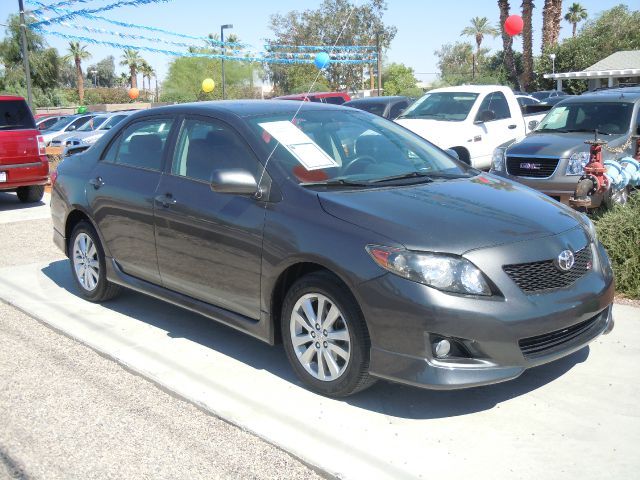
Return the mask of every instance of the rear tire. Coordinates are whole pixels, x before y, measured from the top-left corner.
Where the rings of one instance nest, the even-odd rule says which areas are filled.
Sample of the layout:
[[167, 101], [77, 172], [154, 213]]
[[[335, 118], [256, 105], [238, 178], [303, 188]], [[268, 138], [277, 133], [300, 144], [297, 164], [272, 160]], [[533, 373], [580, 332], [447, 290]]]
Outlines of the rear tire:
[[44, 186], [40, 185], [20, 187], [17, 190], [17, 195], [19, 199], [22, 203], [35, 203], [41, 201], [43, 197], [44, 193]]
[[375, 379], [368, 374], [370, 355], [370, 340], [364, 318], [359, 306], [351, 294], [336, 277], [327, 272], [315, 272], [300, 278], [288, 291], [284, 300], [281, 317], [282, 337], [286, 355], [296, 374], [302, 382], [312, 390], [323, 395], [334, 397], [345, 397], [363, 390], [375, 383]]
[[121, 292], [122, 287], [107, 280], [106, 275], [106, 265], [104, 253], [99, 237], [91, 224], [86, 221], [81, 221], [74, 228], [69, 241], [68, 253], [72, 275], [82, 297], [92, 302], [99, 303], [112, 299]]

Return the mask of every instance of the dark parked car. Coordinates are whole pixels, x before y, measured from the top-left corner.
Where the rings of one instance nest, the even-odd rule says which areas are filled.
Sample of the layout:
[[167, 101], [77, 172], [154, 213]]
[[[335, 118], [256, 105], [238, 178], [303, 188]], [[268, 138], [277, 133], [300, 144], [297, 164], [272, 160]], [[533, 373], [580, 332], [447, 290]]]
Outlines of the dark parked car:
[[[377, 377], [437, 389], [470, 387], [516, 378], [527, 368], [564, 357], [612, 328], [613, 278], [609, 260], [588, 219], [534, 191], [483, 173], [457, 161], [422, 138], [389, 121], [353, 109], [309, 103], [293, 118], [299, 105], [291, 102], [242, 101], [174, 105], [135, 113], [104, 135], [91, 149], [63, 160], [51, 195], [55, 244], [69, 256], [72, 274], [82, 297], [95, 302], [109, 300], [124, 286], [160, 298], [223, 323], [271, 344], [282, 341], [292, 368], [307, 386], [326, 395], [345, 396], [368, 387]], [[356, 143], [349, 149], [342, 140]]]
[[565, 97], [569, 95], [565, 92], [556, 90], [548, 90], [544, 91], [539, 91], [531, 93], [530, 95], [535, 98], [543, 102], [556, 101], [558, 97]]
[[345, 103], [342, 105], [362, 110], [392, 120], [398, 117], [414, 100], [409, 97], [403, 96], [389, 96], [387, 97], [371, 97], [353, 100]]
[[303, 94], [295, 94], [275, 97], [274, 100], [282, 100], [307, 101], [317, 103], [324, 103], [338, 105], [344, 104], [346, 102], [351, 100], [351, 98], [346, 92], [313, 92], [315, 93]]

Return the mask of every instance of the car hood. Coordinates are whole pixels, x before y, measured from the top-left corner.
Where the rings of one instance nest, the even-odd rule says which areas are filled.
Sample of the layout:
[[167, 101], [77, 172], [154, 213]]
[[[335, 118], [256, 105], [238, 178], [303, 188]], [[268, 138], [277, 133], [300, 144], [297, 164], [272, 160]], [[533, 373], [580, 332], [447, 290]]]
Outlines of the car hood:
[[[589, 145], [583, 142], [594, 139], [594, 134], [585, 132], [577, 132], [575, 133], [533, 133], [511, 145], [507, 151], [507, 155], [530, 155], [549, 156], [561, 158], [569, 158], [573, 153], [584, 152], [589, 152]], [[625, 135], [608, 135], [600, 137], [608, 142], [610, 147], [618, 147], [623, 144], [627, 138]], [[604, 148], [602, 153], [606, 153]]]
[[465, 137], [465, 131], [468, 131], [468, 124], [461, 121], [446, 121], [429, 119], [409, 118], [401, 118], [394, 121], [441, 148], [448, 148], [454, 145], [451, 142], [452, 137], [458, 137], [459, 142], [465, 142], [469, 139]]
[[327, 213], [335, 217], [386, 236], [412, 250], [422, 250], [460, 254], [475, 249], [554, 235], [573, 228], [580, 224], [579, 214], [540, 193], [511, 181], [501, 179], [487, 173], [471, 178], [437, 181], [420, 185], [323, 192], [318, 193], [320, 204]]
[[82, 139], [90, 137], [100, 137], [105, 134], [108, 130], [94, 130], [90, 131], [77, 132], [73, 135], [66, 138], [73, 139]]

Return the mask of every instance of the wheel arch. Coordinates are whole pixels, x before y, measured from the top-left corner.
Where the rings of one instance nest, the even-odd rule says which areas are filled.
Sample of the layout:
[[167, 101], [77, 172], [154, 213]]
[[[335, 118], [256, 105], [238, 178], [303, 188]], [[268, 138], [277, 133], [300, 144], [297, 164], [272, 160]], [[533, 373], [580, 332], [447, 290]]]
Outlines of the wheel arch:
[[68, 212], [65, 222], [65, 252], [68, 257], [69, 255], [69, 244], [71, 235], [76, 225], [82, 221], [86, 221], [92, 225], [98, 236], [101, 244], [106, 256], [110, 256], [108, 248], [96, 224], [87, 212], [83, 209], [76, 206]]

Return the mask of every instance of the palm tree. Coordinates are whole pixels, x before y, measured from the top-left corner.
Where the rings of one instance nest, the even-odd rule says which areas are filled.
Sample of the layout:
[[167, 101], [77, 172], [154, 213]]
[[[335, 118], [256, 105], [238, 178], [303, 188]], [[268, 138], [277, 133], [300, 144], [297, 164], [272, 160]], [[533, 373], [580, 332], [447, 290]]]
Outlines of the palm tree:
[[76, 69], [77, 89], [78, 87], [79, 101], [82, 106], [84, 100], [84, 84], [81, 61], [91, 58], [91, 54], [86, 50], [86, 46], [82, 46], [78, 41], [71, 41], [69, 44], [68, 54], [63, 57], [63, 60], [67, 62], [73, 59]]
[[553, 47], [558, 42], [561, 25], [562, 15], [562, 0], [545, 0], [543, 10], [542, 50], [543, 53]]
[[533, 80], [533, 58], [532, 27], [532, 14], [534, 6], [533, 0], [522, 0], [523, 35], [523, 72], [521, 86], [526, 92]]
[[131, 49], [126, 49], [122, 55], [120, 65], [128, 66], [130, 70], [130, 78], [131, 88], [137, 88], [137, 72], [145, 60], [139, 55], [138, 51]]
[[151, 85], [150, 83], [151, 77], [155, 75], [155, 70], [145, 61], [143, 61], [140, 67], [140, 73], [142, 74], [143, 84], [143, 90], [144, 88], [145, 82], [144, 84], [145, 78], [148, 80], [148, 87], [149, 91], [151, 89]]
[[475, 17], [471, 19], [471, 25], [463, 29], [460, 36], [467, 36], [474, 37], [477, 46], [476, 53], [476, 58], [478, 58], [480, 53], [481, 45], [485, 35], [489, 35], [495, 38], [499, 33], [497, 29], [492, 25], [486, 17]]
[[508, 0], [498, 0], [498, 4], [500, 11], [500, 23], [503, 27], [501, 33], [503, 42], [504, 60], [508, 75], [510, 81], [520, 89], [520, 87], [515, 64], [513, 48], [512, 49], [513, 41], [512, 37], [507, 34], [504, 28], [504, 25], [509, 15], [510, 6]]
[[581, 21], [586, 19], [588, 15], [586, 9], [580, 3], [574, 2], [569, 8], [567, 14], [563, 17], [566, 21], [572, 24], [573, 28], [572, 33], [573, 38], [576, 36], [577, 24]]

